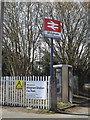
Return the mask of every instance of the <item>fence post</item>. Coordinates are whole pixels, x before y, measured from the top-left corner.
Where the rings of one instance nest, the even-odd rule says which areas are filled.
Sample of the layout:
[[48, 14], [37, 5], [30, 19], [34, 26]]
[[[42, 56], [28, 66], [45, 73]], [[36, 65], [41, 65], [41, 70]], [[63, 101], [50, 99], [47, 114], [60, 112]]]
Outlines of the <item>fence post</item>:
[[50, 96], [51, 98], [50, 93], [50, 76], [48, 76], [48, 110], [50, 110], [51, 103], [50, 99], [51, 101]]
[[9, 91], [8, 92], [9, 88], [8, 90], [9, 86], [9, 77], [6, 77], [6, 105], [8, 105], [8, 93]]

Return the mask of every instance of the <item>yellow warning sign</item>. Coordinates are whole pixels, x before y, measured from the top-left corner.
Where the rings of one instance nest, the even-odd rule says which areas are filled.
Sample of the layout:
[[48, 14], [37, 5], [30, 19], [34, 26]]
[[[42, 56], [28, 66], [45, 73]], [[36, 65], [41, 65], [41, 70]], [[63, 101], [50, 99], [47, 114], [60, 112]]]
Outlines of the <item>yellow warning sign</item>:
[[22, 90], [23, 88], [23, 80], [16, 80], [15, 83], [15, 89], [19, 89]]

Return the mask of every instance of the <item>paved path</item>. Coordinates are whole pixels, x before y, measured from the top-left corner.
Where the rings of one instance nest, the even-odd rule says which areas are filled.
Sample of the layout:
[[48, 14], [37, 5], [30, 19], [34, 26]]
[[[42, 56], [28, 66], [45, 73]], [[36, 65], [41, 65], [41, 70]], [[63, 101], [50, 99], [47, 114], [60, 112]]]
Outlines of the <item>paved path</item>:
[[[17, 107], [15, 110], [12, 106], [12, 108], [8, 107], [3, 107], [2, 112], [2, 118], [88, 118], [87, 114], [88, 116], [88, 108], [86, 107], [79, 108], [76, 110], [77, 109], [73, 110], [72, 115], [71, 113], [63, 114], [59, 114], [61, 113], [57, 114], [59, 113], [55, 114], [41, 114], [29, 113], [28, 111], [28, 113], [21, 110], [20, 111], [21, 108], [19, 108], [19, 111]], [[22, 108], [24, 109], [25, 109], [27, 108]]]
[[90, 100], [88, 105], [88, 103], [85, 103], [78, 107], [76, 107], [69, 109], [64, 113], [59, 113], [55, 114], [57, 113], [53, 114], [36, 114], [36, 112], [35, 110], [32, 114], [32, 110], [30, 113], [30, 110], [25, 109], [27, 108], [19, 107], [10, 107], [6, 106], [2, 107], [0, 105], [0, 119], [1, 117], [4, 118], [88, 118], [89, 117], [90, 119]]

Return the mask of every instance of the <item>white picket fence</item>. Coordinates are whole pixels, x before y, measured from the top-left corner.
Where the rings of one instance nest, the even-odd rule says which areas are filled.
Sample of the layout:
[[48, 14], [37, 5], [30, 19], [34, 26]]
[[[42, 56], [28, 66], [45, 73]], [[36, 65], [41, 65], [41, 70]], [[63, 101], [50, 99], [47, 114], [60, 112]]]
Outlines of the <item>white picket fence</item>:
[[[1, 77], [1, 89], [0, 87], [1, 93], [1, 105], [6, 105], [15, 106], [30, 107], [37, 108], [46, 109], [50, 109], [50, 76], [28, 76], [30, 77], [26, 76], [21, 77], [19, 76], [15, 77], [9, 76], [11, 77], [5, 76], [7, 77]], [[46, 81], [47, 83], [47, 99], [26, 99], [26, 82], [28, 81]], [[19, 90], [15, 89], [15, 80], [23, 80], [23, 90]]]

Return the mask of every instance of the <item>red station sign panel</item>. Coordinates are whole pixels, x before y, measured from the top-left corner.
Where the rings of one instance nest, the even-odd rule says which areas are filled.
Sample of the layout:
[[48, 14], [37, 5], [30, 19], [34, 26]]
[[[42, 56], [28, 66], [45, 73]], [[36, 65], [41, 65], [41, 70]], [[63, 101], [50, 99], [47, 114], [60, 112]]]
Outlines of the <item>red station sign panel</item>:
[[44, 37], [55, 38], [61, 39], [61, 25], [60, 21], [50, 19], [46, 19], [46, 17], [43, 22], [43, 33]]

